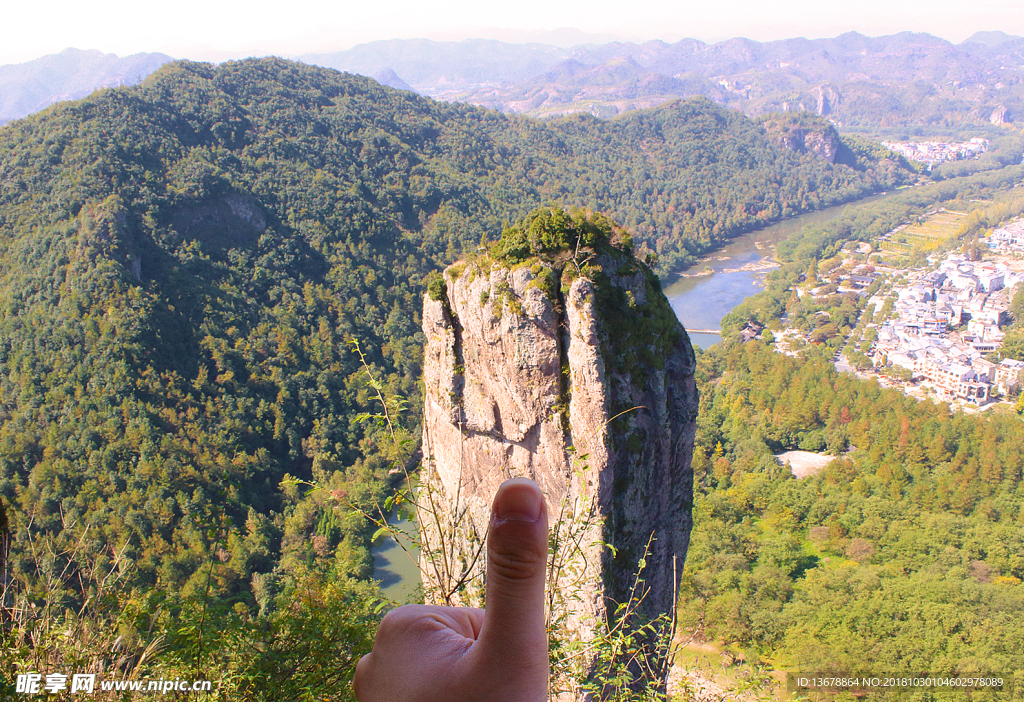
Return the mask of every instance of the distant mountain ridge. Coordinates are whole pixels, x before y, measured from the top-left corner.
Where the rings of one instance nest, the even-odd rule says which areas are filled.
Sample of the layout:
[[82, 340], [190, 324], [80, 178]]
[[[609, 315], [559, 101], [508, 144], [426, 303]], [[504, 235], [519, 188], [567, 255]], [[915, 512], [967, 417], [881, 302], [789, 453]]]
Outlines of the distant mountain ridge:
[[[302, 55], [302, 62], [373, 77], [385, 85], [444, 100], [466, 102], [506, 112], [546, 117], [581, 112], [607, 117], [685, 97], [703, 96], [751, 116], [774, 112], [810, 110], [843, 126], [869, 128], [912, 127], [930, 129], [1010, 123], [1024, 119], [1024, 38], [994, 31], [977, 33], [958, 45], [928, 34], [908, 32], [873, 38], [852, 31], [827, 40], [797, 38], [767, 42], [735, 38], [711, 44], [697, 40], [593, 43], [567, 48], [538, 42], [514, 44], [487, 38], [445, 42], [422, 39], [375, 41], [345, 51]], [[0, 67], [0, 122], [27, 115], [57, 101], [83, 96], [100, 87], [132, 84], [171, 59], [163, 54], [141, 54], [121, 59], [111, 54], [70, 50], [23, 64]]]
[[25, 63], [0, 66], [0, 124], [38, 111], [56, 102], [82, 98], [97, 89], [137, 83], [162, 65], [173, 60], [170, 56], [158, 53], [141, 53], [122, 58], [94, 50], [87, 51], [70, 48], [58, 54], [49, 55]]
[[962, 43], [978, 43], [993, 47], [1006, 42], [1021, 38], [1016, 36], [1007, 34], [1001, 31], [980, 31], [975, 33]]
[[459, 42], [440, 42], [423, 39], [380, 40], [362, 44], [345, 51], [302, 55], [298, 58], [306, 63], [364, 75], [373, 75], [384, 69], [391, 69], [421, 93], [433, 97], [455, 90], [464, 90], [470, 86], [507, 83], [527, 79], [545, 72], [572, 54], [572, 50], [539, 43], [511, 44], [496, 40], [472, 39]]
[[1024, 114], [1024, 39], [999, 32], [980, 32], [958, 45], [928, 34], [906, 32], [878, 38], [850, 32], [828, 39], [792, 39], [764, 42], [735, 38], [712, 44], [693, 39], [665, 42], [587, 44], [566, 49], [540, 44], [513, 45], [491, 40], [436, 42], [425, 40], [398, 40], [366, 43], [347, 51], [301, 57], [307, 62], [370, 75], [389, 68], [420, 93], [439, 99], [463, 101], [505, 111], [541, 116], [585, 112], [604, 117], [682, 97], [702, 95], [751, 115], [780, 111], [812, 111], [851, 126], [928, 125], [946, 127], [969, 123], [1010, 123]]

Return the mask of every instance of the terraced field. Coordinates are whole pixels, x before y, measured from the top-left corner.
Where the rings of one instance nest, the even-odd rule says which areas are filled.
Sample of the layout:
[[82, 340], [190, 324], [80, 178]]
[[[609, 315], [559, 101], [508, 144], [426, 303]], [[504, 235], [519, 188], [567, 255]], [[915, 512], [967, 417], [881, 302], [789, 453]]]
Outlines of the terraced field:
[[905, 255], [917, 252], [929, 253], [936, 250], [945, 242], [955, 237], [968, 213], [943, 209], [894, 230], [889, 236], [888, 240], [880, 242], [879, 247], [882, 252], [892, 255]]
[[955, 236], [967, 214], [950, 210], [942, 210], [921, 221], [913, 223], [900, 232], [900, 236], [909, 244], [916, 248], [924, 249], [937, 247], [938, 244]]

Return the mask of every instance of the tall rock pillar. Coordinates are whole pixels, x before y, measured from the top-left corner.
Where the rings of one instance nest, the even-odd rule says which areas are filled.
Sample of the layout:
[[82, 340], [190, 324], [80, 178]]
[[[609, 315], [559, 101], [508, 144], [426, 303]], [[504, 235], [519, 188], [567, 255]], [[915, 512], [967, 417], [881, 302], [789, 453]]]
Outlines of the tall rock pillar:
[[537, 481], [545, 495], [556, 547], [549, 574], [552, 625], [586, 640], [632, 593], [645, 592], [636, 613], [651, 618], [673, 610], [691, 529], [692, 483], [691, 459], [697, 410], [693, 349], [652, 272], [632, 255], [629, 237], [602, 216], [543, 208], [504, 232], [501, 240], [478, 258], [449, 266], [424, 298], [423, 330], [426, 337], [423, 450], [425, 465], [420, 498], [428, 597], [450, 603], [480, 604], [484, 555], [481, 551], [489, 519], [489, 505], [498, 486], [509, 477], [525, 476]]

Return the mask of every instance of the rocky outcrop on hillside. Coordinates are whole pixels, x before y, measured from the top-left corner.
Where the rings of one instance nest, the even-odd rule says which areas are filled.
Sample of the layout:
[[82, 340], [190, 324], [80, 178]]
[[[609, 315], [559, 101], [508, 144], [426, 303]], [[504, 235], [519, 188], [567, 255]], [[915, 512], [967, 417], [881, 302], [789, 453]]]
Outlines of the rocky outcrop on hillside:
[[[616, 603], [628, 601], [637, 576], [650, 591], [639, 607], [648, 617], [672, 611], [691, 529], [692, 479], [691, 461], [697, 409], [693, 350], [650, 269], [632, 257], [628, 238], [603, 219], [543, 209], [504, 233], [502, 240], [478, 260], [451, 265], [424, 300], [423, 329], [426, 339], [423, 449], [428, 476], [453, 509], [467, 510], [456, 550], [467, 563], [486, 532], [491, 498], [502, 481], [514, 476], [532, 477], [546, 494], [553, 532], [567, 554], [570, 540], [579, 546], [559, 572], [551, 571], [556, 613], [581, 634]], [[435, 523], [421, 513], [420, 525]], [[436, 533], [425, 540], [438, 544]]]
[[816, 105], [816, 115], [823, 116], [830, 114], [835, 106], [840, 101], [840, 96], [836, 90], [830, 86], [818, 86], [816, 92], [817, 96]]
[[764, 124], [765, 130], [770, 137], [789, 150], [799, 153], [811, 153], [830, 164], [834, 164], [841, 144], [840, 137], [834, 126], [823, 120], [814, 120], [805, 115], [776, 115], [768, 119]]
[[198, 240], [212, 250], [225, 251], [233, 247], [252, 245], [266, 229], [267, 219], [261, 207], [254, 197], [245, 193], [225, 193], [211, 196], [200, 202], [172, 209], [170, 215], [172, 229], [185, 238]]

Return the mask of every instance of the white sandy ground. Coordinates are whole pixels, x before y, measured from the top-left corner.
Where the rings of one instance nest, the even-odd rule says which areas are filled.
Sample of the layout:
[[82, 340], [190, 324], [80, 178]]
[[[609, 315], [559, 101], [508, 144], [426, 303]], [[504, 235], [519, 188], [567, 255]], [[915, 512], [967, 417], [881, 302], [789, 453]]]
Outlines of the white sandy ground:
[[827, 454], [796, 450], [784, 452], [775, 456], [781, 465], [789, 463], [794, 477], [801, 478], [818, 473], [829, 463], [837, 457]]
[[[735, 668], [723, 658], [717, 673], [714, 664], [706, 664], [684, 663], [678, 660], [670, 667], [667, 683], [667, 699], [672, 700], [681, 695], [692, 702], [756, 702], [767, 698], [763, 696], [764, 692], [773, 693], [776, 699], [785, 682], [785, 675], [774, 672], [775, 686], [770, 688], [754, 689], [739, 693], [734, 689], [738, 679], [742, 678], [740, 668]], [[712, 654], [709, 658], [720, 657], [721, 649], [710, 642], [684, 641], [678, 636], [675, 643], [688, 651]]]
[[680, 666], [672, 666], [667, 683], [667, 689], [668, 699], [672, 700], [679, 695], [691, 694], [693, 702], [719, 702], [726, 699], [727, 692], [723, 687], [716, 683], [714, 679], [700, 670], [684, 668]]

